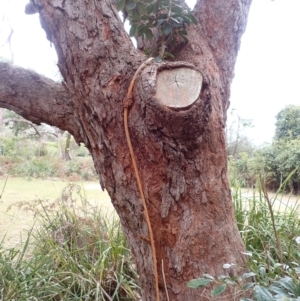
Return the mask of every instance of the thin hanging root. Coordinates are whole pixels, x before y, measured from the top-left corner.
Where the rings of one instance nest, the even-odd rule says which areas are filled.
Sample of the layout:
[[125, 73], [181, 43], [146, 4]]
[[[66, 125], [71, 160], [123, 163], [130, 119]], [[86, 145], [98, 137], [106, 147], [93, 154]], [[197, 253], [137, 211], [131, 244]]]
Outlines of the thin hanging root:
[[155, 281], [156, 301], [160, 301], [158, 281], [157, 259], [154, 238], [150, 220], [147, 206], [146, 202], [138, 169], [131, 141], [128, 125], [128, 109], [131, 104], [132, 100], [132, 92], [136, 78], [143, 68], [148, 64], [153, 61], [153, 58], [149, 58], [141, 64], [135, 73], [130, 83], [127, 93], [126, 97], [123, 102], [124, 106], [124, 126], [126, 138], [131, 157], [134, 170], [141, 198], [144, 211], [144, 214], [148, 229], [153, 261], [154, 275]]

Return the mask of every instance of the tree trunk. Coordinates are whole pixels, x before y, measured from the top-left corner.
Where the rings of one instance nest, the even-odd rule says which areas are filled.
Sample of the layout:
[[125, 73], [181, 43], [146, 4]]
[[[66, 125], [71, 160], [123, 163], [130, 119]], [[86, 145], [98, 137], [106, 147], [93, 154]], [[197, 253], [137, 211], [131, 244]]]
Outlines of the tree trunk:
[[5, 134], [3, 132], [3, 127], [4, 121], [3, 123], [4, 117], [4, 109], [2, 108], [0, 108], [0, 131], [1, 135]]
[[65, 142], [64, 154], [64, 158], [66, 161], [70, 161], [71, 160], [70, 153], [70, 146], [71, 138], [71, 134], [67, 132], [66, 143]]
[[[160, 300], [167, 300], [167, 290], [170, 300], [207, 300], [205, 294], [187, 287], [187, 282], [206, 273], [216, 276], [235, 272], [235, 270], [223, 270], [223, 263], [233, 263], [242, 266], [245, 260], [243, 253], [244, 248], [235, 222], [227, 176], [227, 159], [224, 130], [226, 113], [234, 67], [241, 36], [244, 31], [251, 0], [199, 0], [194, 11], [200, 25], [188, 27], [189, 43], [175, 50], [174, 62], [150, 63], [141, 70], [134, 85], [133, 97], [129, 107], [129, 130], [154, 237]], [[36, 123], [45, 122], [69, 131], [78, 143], [83, 141], [92, 155], [102, 188], [107, 190], [118, 214], [136, 262], [144, 301], [155, 300], [155, 267], [153, 263], [153, 250], [149, 241], [149, 228], [145, 219], [145, 213], [125, 135], [123, 120], [124, 100], [134, 74], [147, 58], [142, 51], [146, 44], [140, 43], [140, 50], [135, 49], [125, 31], [112, 1], [63, 1], [33, 0], [40, 15], [42, 25], [57, 51], [59, 60], [58, 64], [65, 82], [60, 85], [31, 72], [0, 63], [0, 106], [15, 110], [24, 117]], [[230, 292], [221, 300], [233, 300]]]

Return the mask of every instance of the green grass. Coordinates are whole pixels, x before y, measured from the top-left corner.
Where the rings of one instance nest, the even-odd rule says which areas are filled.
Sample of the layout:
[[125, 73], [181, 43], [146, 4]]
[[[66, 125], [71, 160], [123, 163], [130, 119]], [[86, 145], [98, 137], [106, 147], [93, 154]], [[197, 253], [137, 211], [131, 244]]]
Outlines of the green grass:
[[[20, 234], [26, 235], [23, 230], [31, 228], [34, 222], [34, 216], [35, 212], [31, 209], [33, 205], [40, 200], [47, 200], [54, 201], [60, 197], [64, 188], [68, 185], [68, 181], [54, 180], [42, 180], [40, 179], [28, 180], [21, 178], [10, 178], [9, 176], [5, 185], [6, 178], [0, 179], [0, 191], [2, 194], [0, 201], [0, 238], [6, 235], [4, 245], [12, 247], [21, 241]], [[103, 192], [100, 187], [100, 184], [96, 182], [80, 182], [81, 192], [84, 196], [93, 205], [101, 207], [104, 212], [113, 212], [114, 210], [107, 192]], [[77, 194], [75, 199], [79, 205], [81, 205], [81, 201]]]
[[60, 198], [55, 202], [45, 200], [36, 202], [31, 204], [31, 210], [35, 213], [36, 225], [29, 231], [21, 249], [16, 247], [6, 248], [0, 247], [0, 300], [66, 300], [70, 301], [81, 300], [136, 300], [140, 294], [140, 290], [137, 284], [137, 275], [127, 243], [121, 230], [119, 220], [111, 213], [104, 213], [97, 207], [89, 203], [81, 193], [82, 191], [77, 184], [70, 184], [63, 191]]
[[246, 197], [242, 195], [242, 190], [238, 187], [233, 187], [233, 200], [236, 213], [237, 224], [247, 250], [258, 254], [263, 253], [270, 257], [281, 264], [288, 264], [291, 262], [299, 262], [300, 258], [298, 250], [298, 246], [294, 239], [300, 235], [300, 209], [299, 205], [295, 199], [282, 195], [280, 190], [270, 196], [268, 192], [259, 184], [258, 188], [252, 192], [252, 196]]
[[[17, 179], [9, 179], [4, 189], [1, 201], [7, 200], [11, 203], [17, 200], [14, 189], [20, 188], [20, 197], [23, 201], [14, 207], [19, 214], [24, 214], [24, 220], [29, 211], [35, 223], [24, 236], [23, 242], [18, 246], [6, 247], [3, 240], [0, 249], [0, 300], [81, 300], [138, 300], [140, 296], [138, 278], [132, 256], [120, 227], [119, 220], [107, 210], [108, 199], [102, 193], [97, 183], [85, 182], [80, 185], [56, 181], [46, 181], [38, 180], [39, 186], [34, 182]], [[217, 284], [213, 292], [214, 295], [226, 293], [226, 287], [236, 284], [239, 297], [243, 292], [243, 281], [239, 282], [242, 277], [249, 279], [254, 276], [255, 281], [248, 288], [251, 295], [246, 300], [266, 301], [285, 300], [282, 296], [289, 296], [288, 300], [300, 300], [300, 246], [297, 242], [300, 238], [300, 226], [299, 207], [296, 199], [280, 194], [281, 190], [269, 195], [258, 181], [257, 189], [247, 193], [236, 184], [232, 191], [238, 227], [247, 249], [249, 261], [244, 269], [248, 274], [231, 276], [222, 275], [214, 280]], [[106, 205], [104, 211], [97, 207], [102, 203]], [[205, 279], [192, 283], [195, 287]], [[103, 198], [103, 202], [98, 200], [98, 192]], [[40, 193], [45, 199], [35, 197]], [[233, 300], [244, 300], [238, 297]], [[50, 199], [50, 195], [58, 197]], [[46, 189], [53, 189], [48, 193]]]
[[[263, 181], [258, 179], [256, 187], [258, 188], [246, 193], [235, 181], [235, 185], [232, 189], [232, 193], [238, 228], [247, 250], [248, 262], [243, 268], [246, 273], [242, 275], [236, 275], [231, 277], [226, 274], [215, 277], [208, 275], [199, 275], [200, 278], [194, 279], [188, 283], [188, 286], [195, 289], [209, 285], [214, 284], [210, 294], [213, 296], [218, 296], [221, 300], [223, 292], [225, 295], [227, 286], [234, 286], [236, 294], [232, 300], [259, 301], [273, 301], [278, 300], [285, 301], [300, 300], [300, 282], [299, 278], [300, 270], [300, 209], [296, 199], [286, 195], [282, 195], [282, 186], [276, 193], [270, 194], [265, 190]], [[232, 269], [240, 267], [224, 262]], [[248, 299], [241, 296], [248, 293]]]

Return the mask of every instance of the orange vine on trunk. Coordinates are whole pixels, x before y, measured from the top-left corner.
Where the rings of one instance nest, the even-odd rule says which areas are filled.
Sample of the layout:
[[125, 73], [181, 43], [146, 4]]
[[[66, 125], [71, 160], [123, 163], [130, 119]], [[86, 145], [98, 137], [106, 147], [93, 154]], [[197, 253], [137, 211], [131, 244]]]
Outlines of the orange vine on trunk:
[[147, 225], [148, 229], [153, 261], [154, 275], [155, 281], [156, 301], [160, 301], [159, 293], [158, 280], [158, 276], [157, 263], [155, 243], [151, 224], [150, 220], [147, 206], [144, 194], [137, 164], [135, 157], [134, 152], [132, 145], [128, 125], [128, 109], [132, 102], [132, 92], [136, 78], [143, 68], [154, 60], [153, 58], [149, 58], [141, 64], [135, 73], [130, 83], [127, 93], [126, 97], [123, 102], [124, 106], [124, 126], [126, 138], [131, 157], [134, 170], [141, 198], [144, 211], [145, 218]]

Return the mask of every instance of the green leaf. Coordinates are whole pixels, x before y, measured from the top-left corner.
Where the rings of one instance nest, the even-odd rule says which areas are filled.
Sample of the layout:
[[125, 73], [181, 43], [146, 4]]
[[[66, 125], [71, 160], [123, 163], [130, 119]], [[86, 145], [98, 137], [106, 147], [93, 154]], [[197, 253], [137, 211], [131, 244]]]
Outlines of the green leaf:
[[172, 8], [172, 12], [176, 12], [177, 14], [182, 15], [182, 13], [183, 11], [181, 7], [175, 6], [173, 7]]
[[255, 297], [257, 301], [275, 301], [275, 300], [269, 291], [265, 288], [261, 286], [256, 286], [254, 293], [254, 297]]
[[226, 289], [227, 285], [225, 284], [221, 284], [223, 285], [220, 285], [215, 288], [211, 291], [211, 296], [213, 297], [218, 296], [223, 293]]
[[263, 278], [266, 274], [266, 270], [265, 267], [261, 267], [263, 266], [259, 267], [259, 273]]
[[164, 57], [168, 58], [172, 58], [173, 60], [174, 56], [172, 53], [171, 53], [167, 51], [165, 51]]
[[140, 2], [138, 2], [137, 5], [138, 10], [142, 13], [146, 14], [147, 12], [146, 6], [142, 3]]
[[132, 12], [132, 20], [135, 21], [139, 21], [141, 16], [139, 11], [137, 10], [139, 9], [134, 9]]
[[136, 5], [136, 3], [134, 2], [128, 2], [126, 5], [126, 9], [127, 11], [130, 10], [128, 11], [135, 9]]
[[180, 21], [176, 18], [170, 17], [171, 21], [172, 20], [176, 23], [180, 24]]
[[274, 266], [274, 268], [281, 267], [283, 265], [280, 263], [275, 263]]
[[295, 286], [295, 288], [296, 296], [300, 296], [300, 283], [297, 283]]
[[277, 295], [283, 295], [289, 297], [289, 296], [286, 292], [286, 291], [279, 287], [272, 285], [269, 287], [269, 290], [276, 294]]
[[193, 24], [198, 25], [198, 22], [196, 18], [195, 18], [191, 13], [188, 17]]
[[163, 18], [165, 19], [159, 19], [157, 22], [157, 27], [161, 26], [163, 23], [167, 21], [167, 19]]
[[162, 28], [162, 32], [166, 35], [168, 35], [172, 32], [172, 28], [173, 29], [171, 25], [167, 24]]
[[117, 9], [118, 11], [122, 11], [123, 10], [125, 6], [126, 0], [119, 0], [121, 1], [117, 1]]
[[156, 10], [156, 4], [150, 4], [147, 8], [147, 14], [149, 15], [155, 12]]
[[248, 272], [250, 273], [245, 273], [242, 275], [242, 279], [246, 279], [257, 275], [253, 272]]
[[292, 278], [288, 277], [285, 277], [280, 279], [274, 283], [276, 286], [280, 286], [284, 287], [287, 291], [291, 293], [296, 294], [295, 289], [294, 287]]
[[232, 285], [232, 286], [237, 284], [234, 280], [226, 278], [225, 277], [224, 281], [226, 284], [231, 285]]
[[130, 29], [129, 34], [130, 37], [134, 37], [136, 35], [139, 25], [137, 23], [133, 23]]
[[187, 285], [188, 287], [193, 288], [204, 287], [210, 284], [213, 280], [211, 279], [201, 278], [197, 278], [199, 279], [194, 279], [188, 282]]
[[227, 275], [219, 275], [217, 278], [220, 280], [229, 279], [231, 278]]
[[149, 41], [151, 41], [153, 37], [153, 33], [152, 32], [149, 28], [145, 28], [145, 32], [144, 33], [146, 37]]
[[206, 278], [213, 280], [215, 280], [215, 278], [211, 275], [207, 273], [205, 273], [202, 275]]
[[247, 290], [254, 286], [256, 284], [252, 282], [249, 282], [245, 284], [242, 288], [242, 290], [246, 291]]
[[152, 18], [147, 15], [143, 15], [141, 18], [141, 20], [145, 20], [146, 21]]
[[[184, 19], [180, 16], [176, 16], [176, 19], [181, 23], [182, 23]], [[175, 16], [174, 15], [174, 17], [175, 17]]]
[[175, 28], [179, 29], [183, 26], [181, 24], [175, 23], [173, 22], [172, 26]]
[[188, 25], [190, 25], [191, 21], [189, 18], [190, 17], [184, 16], [183, 17], [184, 24], [185, 23]]
[[143, 35], [143, 33], [144, 35], [147, 28], [146, 26], [142, 25], [140, 27], [139, 25], [138, 33], [137, 33], [139, 37]]

